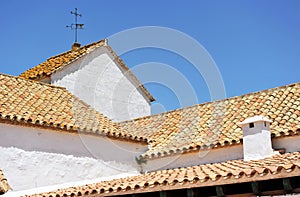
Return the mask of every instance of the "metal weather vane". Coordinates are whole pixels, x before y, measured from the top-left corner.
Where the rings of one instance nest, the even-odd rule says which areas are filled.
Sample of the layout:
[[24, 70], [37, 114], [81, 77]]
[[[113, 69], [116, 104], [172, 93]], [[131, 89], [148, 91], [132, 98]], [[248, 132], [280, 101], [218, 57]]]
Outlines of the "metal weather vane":
[[72, 25], [68, 25], [65, 27], [72, 29], [70, 30], [74, 30], [75, 32], [75, 43], [77, 43], [77, 36], [78, 38], [77, 31], [79, 29], [83, 29], [84, 24], [81, 24], [77, 23], [77, 19], [78, 17], [82, 17], [83, 16], [76, 11], [78, 10], [76, 7], [74, 13], [73, 11], [69, 12], [75, 16], [75, 23], [70, 24]]

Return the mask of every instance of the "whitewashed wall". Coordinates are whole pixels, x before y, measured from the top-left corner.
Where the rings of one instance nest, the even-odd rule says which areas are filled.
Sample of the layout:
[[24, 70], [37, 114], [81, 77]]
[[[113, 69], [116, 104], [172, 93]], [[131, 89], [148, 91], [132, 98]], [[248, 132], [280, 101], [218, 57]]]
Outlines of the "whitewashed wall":
[[286, 152], [293, 152], [300, 151], [300, 136], [298, 135], [296, 136], [284, 137], [280, 138], [276, 138], [272, 140], [272, 144], [275, 149], [278, 149], [285, 148]]
[[6, 124], [0, 124], [0, 146], [5, 147], [11, 147], [11, 146], [28, 151], [37, 151], [70, 155], [78, 157], [91, 157], [107, 161], [114, 161], [131, 164], [135, 162], [135, 157], [146, 151], [147, 146], [144, 144], [126, 141], [121, 141], [98, 135], [98, 136], [59, 131], [17, 126]]
[[[0, 124], [0, 150], [1, 154], [0, 161], [0, 166], [8, 180], [15, 190], [21, 190], [44, 186], [99, 178], [107, 176], [118, 175], [125, 173], [130, 174], [136, 174], [142, 169], [136, 163], [135, 158], [147, 150], [147, 146], [144, 144], [134, 143], [126, 141], [113, 140], [103, 136], [96, 136], [41, 129], [4, 124]], [[151, 171], [204, 164], [209, 163], [214, 163], [243, 158], [243, 147], [241, 144], [223, 148], [213, 149], [209, 151], [203, 151], [149, 160], [141, 166], [143, 171]], [[300, 136], [286, 137], [273, 139], [273, 148], [277, 149], [285, 147], [287, 152], [300, 151]]]
[[[165, 157], [157, 159], [151, 159], [147, 161], [147, 163], [142, 165], [143, 171], [151, 171], [167, 169], [175, 168], [180, 167], [185, 167], [204, 164], [211, 163], [226, 162], [224, 161], [239, 159], [244, 159], [243, 144], [238, 144], [240, 145], [229, 146], [221, 148], [213, 149], [207, 151], [203, 151], [181, 154], [173, 156]], [[296, 152], [300, 151], [300, 136], [293, 136], [289, 137], [285, 137], [272, 139], [272, 149], [276, 150], [284, 148], [288, 152]], [[256, 147], [259, 148], [259, 146]]]
[[33, 128], [4, 124], [0, 124], [0, 166], [7, 177], [9, 182], [15, 190], [20, 190], [75, 181], [99, 178], [104, 176], [108, 176], [125, 173], [138, 173], [135, 157], [146, 150], [146, 145], [126, 141], [112, 140], [106, 137], [71, 133]]
[[93, 107], [98, 111], [115, 121], [120, 121], [137, 118], [138, 117], [150, 115], [151, 112], [149, 99], [140, 90], [139, 91], [129, 78], [124, 75], [124, 70], [120, 67], [106, 47], [100, 47], [84, 57], [82, 59], [78, 60], [62, 70], [55, 73], [51, 76], [51, 83], [60, 86], [65, 87], [72, 93]]
[[136, 169], [129, 165], [122, 164], [117, 162], [105, 162], [101, 160], [87, 157], [76, 157], [69, 155], [32, 151], [25, 151], [21, 149], [11, 147], [9, 148], [0, 146], [1, 157], [0, 158], [0, 165], [10, 185], [14, 191], [28, 190], [29, 189], [60, 184], [77, 181], [91, 180], [103, 177], [107, 177], [126, 173], [128, 176], [140, 174]]
[[169, 169], [180, 167], [185, 167], [204, 164], [211, 163], [223, 162], [225, 161], [237, 159], [243, 159], [243, 149], [242, 145], [233, 145], [235, 146], [230, 146], [223, 148], [211, 149], [211, 150], [188, 153], [165, 157], [158, 159], [152, 159], [148, 160], [146, 164], [143, 164], [143, 170], [146, 171], [151, 171]]

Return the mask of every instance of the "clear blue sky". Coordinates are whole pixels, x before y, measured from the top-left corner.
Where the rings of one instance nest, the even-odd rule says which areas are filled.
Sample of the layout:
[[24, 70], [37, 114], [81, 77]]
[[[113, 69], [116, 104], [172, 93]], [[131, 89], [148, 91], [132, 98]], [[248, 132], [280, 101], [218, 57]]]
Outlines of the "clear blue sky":
[[[190, 35], [205, 47], [216, 63], [222, 75], [228, 97], [244, 94], [300, 81], [300, 0], [256, 0], [247, 1], [237, 0], [177, 1], [166, 0], [162, 1], [154, 0], [149, 1], [129, 0], [119, 1], [115, 0], [105, 1], [54, 0], [50, 1], [32, 0], [21, 1], [13, 0], [2, 0], [0, 4], [1, 9], [0, 16], [1, 37], [0, 35], [1, 73], [16, 75], [44, 61], [49, 57], [70, 49], [73, 39], [73, 32], [64, 27], [74, 21], [70, 13], [76, 6], [83, 15], [79, 22], [85, 23], [85, 30], [79, 32], [79, 43], [84, 44], [94, 42], [126, 29], [141, 26], [161, 26], [176, 29]], [[129, 67], [148, 62], [158, 62], [170, 65], [175, 68], [186, 77], [193, 86], [198, 98], [197, 104], [211, 100], [207, 86], [201, 76], [196, 75], [190, 63], [180, 56], [168, 51], [153, 49], [148, 49], [136, 50], [121, 56]], [[171, 110], [182, 106], [176, 97], [174, 92], [166, 87], [155, 84], [145, 85], [157, 100], [157, 111]], [[196, 102], [192, 102], [187, 105], [192, 105]], [[160, 109], [159, 104], [163, 105]]]

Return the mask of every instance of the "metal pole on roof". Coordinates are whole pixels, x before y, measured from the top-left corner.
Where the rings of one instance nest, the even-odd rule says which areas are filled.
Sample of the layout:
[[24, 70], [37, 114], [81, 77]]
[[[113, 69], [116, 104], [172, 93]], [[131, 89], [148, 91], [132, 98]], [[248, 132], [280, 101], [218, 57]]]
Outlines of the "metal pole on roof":
[[75, 30], [75, 42], [76, 44], [78, 40], [77, 37], [78, 37], [77, 30], [79, 29], [83, 29], [84, 24], [80, 24], [76, 21], [78, 21], [77, 17], [80, 16], [78, 17], [82, 17], [82, 15], [78, 13], [78, 9], [76, 7], [74, 13], [73, 11], [69, 12], [75, 16], [75, 23], [73, 23], [70, 25], [65, 26], [68, 28], [71, 28], [71, 30]]

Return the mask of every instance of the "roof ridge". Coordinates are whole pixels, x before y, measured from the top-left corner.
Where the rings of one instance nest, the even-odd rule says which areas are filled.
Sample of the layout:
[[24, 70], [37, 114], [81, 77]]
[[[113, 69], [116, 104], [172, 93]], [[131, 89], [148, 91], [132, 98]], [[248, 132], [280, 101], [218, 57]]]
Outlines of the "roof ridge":
[[33, 79], [28, 79], [21, 77], [8, 74], [2, 73], [0, 73], [0, 75], [8, 77], [22, 80], [27, 81], [38, 84], [45, 86], [47, 86], [53, 88], [63, 89], [68, 90], [64, 87], [60, 86], [58, 86], [50, 84], [40, 81], [32, 80]]
[[94, 52], [98, 49], [102, 47], [106, 49], [108, 53], [111, 53], [113, 60], [117, 65], [121, 67], [122, 72], [128, 72], [129, 78], [134, 85], [136, 85], [138, 90], [142, 92], [145, 97], [151, 101], [156, 100], [131, 71], [123, 61], [113, 49], [109, 46], [106, 38], [83, 46], [75, 50], [70, 50], [49, 58], [45, 61], [33, 67], [28, 69], [20, 74], [19, 76], [23, 78], [36, 80], [40, 81], [46, 79], [48, 80], [51, 76], [51, 75], [56, 73], [64, 69], [69, 66], [72, 66], [73, 62], [79, 61], [85, 58], [89, 54]]
[[203, 106], [208, 104], [217, 103], [225, 101], [234, 99], [239, 97], [243, 97], [251, 95], [253, 95], [264, 92], [268, 92], [273, 91], [277, 89], [281, 89], [289, 87], [292, 87], [299, 84], [300, 86], [300, 82], [296, 82], [294, 83], [275, 87], [262, 90], [252, 92], [236, 96], [234, 96], [227, 98], [217, 100], [213, 101], [203, 102], [205, 103], [200, 103], [186, 107], [176, 109], [164, 112], [157, 114], [146, 116], [140, 117], [135, 119], [118, 122], [118, 124], [123, 124], [125, 123], [137, 121], [143, 119], [154, 117], [170, 113], [177, 111], [185, 110], [191, 108], [199, 106]]
[[[106, 42], [105, 40], [107, 39], [105, 38], [106, 39], [101, 39], [101, 40], [94, 42], [84, 45], [77, 49], [78, 50], [85, 48], [87, 48], [94, 45], [99, 44], [103, 41]], [[52, 56], [48, 58], [47, 58], [46, 62], [47, 61], [54, 58], [64, 55], [68, 53], [73, 52], [71, 48], [70, 50], [63, 52], [54, 56]]]
[[[26, 73], [31, 72], [32, 72], [38, 67], [54, 59], [62, 56], [62, 57], [67, 54], [72, 54], [72, 52], [79, 52], [84, 49], [88, 50], [91, 46], [99, 44], [102, 42], [103, 42], [103, 45], [106, 45], [107, 41], [106, 37], [105, 39], [102, 39], [96, 42], [91, 43], [83, 46], [78, 49], [73, 51], [71, 50], [66, 51], [57, 55], [51, 57], [47, 59], [41, 63], [33, 67], [28, 69], [21, 73], [20, 74], [19, 76], [21, 76], [25, 78], [31, 78], [26, 76]], [[87, 54], [86, 51], [85, 51], [77, 57], [76, 56], [75, 60], [86, 55]], [[68, 65], [74, 61], [74, 58], [73, 61], [63, 63], [63, 64], [59, 66], [59, 67]], [[39, 77], [37, 78], [41, 77], [39, 73], [33, 78]], [[46, 74], [47, 77], [47, 75], [48, 74], [43, 72], [42, 75]], [[58, 69], [56, 68], [52, 70], [55, 71]]]
[[122, 68], [123, 69], [124, 69], [126, 74], [124, 75], [129, 75], [132, 81], [132, 83], [136, 83], [138, 89], [143, 92], [148, 99], [152, 102], [153, 101], [155, 101], [155, 99], [151, 94], [140, 81], [134, 74], [131, 70], [120, 57], [113, 49], [110, 45], [106, 44], [108, 45], [103, 46], [105, 47], [109, 50], [112, 55], [114, 59], [113, 60], [117, 62]]

